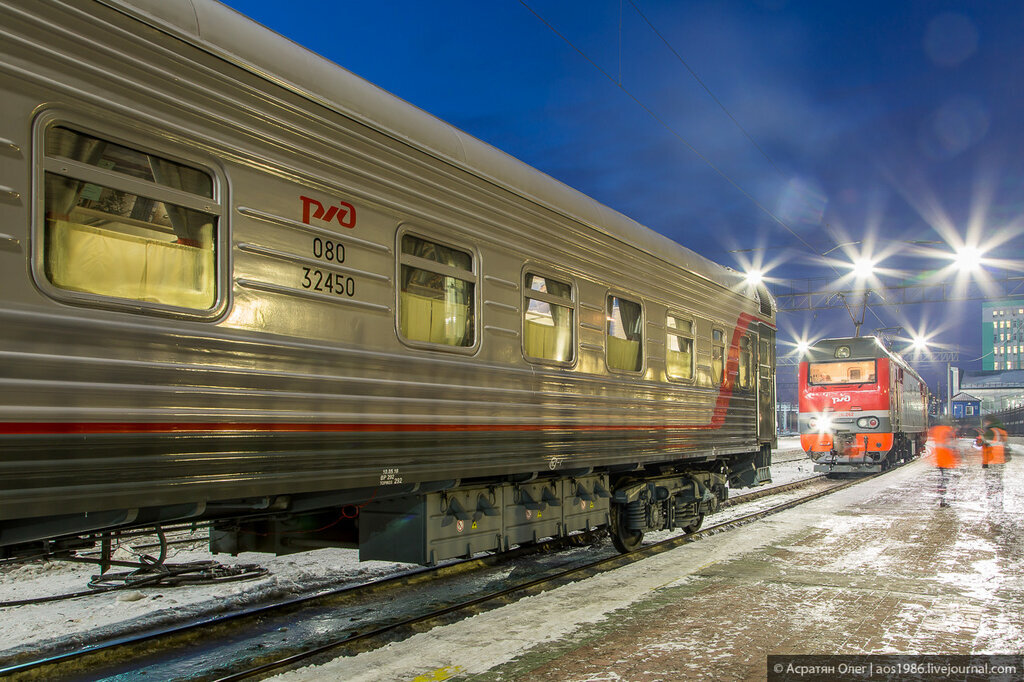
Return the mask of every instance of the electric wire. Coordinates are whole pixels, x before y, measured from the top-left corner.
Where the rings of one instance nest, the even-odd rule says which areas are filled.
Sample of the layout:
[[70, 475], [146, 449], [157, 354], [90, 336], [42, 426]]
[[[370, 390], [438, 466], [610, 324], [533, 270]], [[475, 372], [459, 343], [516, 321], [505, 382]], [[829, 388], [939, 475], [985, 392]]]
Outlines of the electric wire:
[[[681, 134], [649, 107], [613, 76], [600, 66], [586, 53], [536, 11], [524, 0], [520, 0], [521, 4], [546, 27], [570, 47], [607, 79], [618, 88], [657, 123], [686, 147], [718, 175], [737, 190], [762, 212], [785, 230], [816, 257], [822, 256], [818, 251], [783, 220], [762, 204], [758, 200], [720, 168], [708, 157], [702, 153]], [[834, 265], [826, 260], [826, 264], [838, 275], [842, 275]], [[872, 309], [872, 314], [881, 321]], [[853, 313], [846, 304], [852, 318]], [[772, 165], [778, 170], [774, 163]]]
[[[701, 87], [721, 109], [752, 145], [782, 178], [786, 178], [784, 173], [767, 153], [753, 138], [749, 133], [686, 61], [665, 36], [657, 28], [643, 12], [634, 0], [628, 0], [637, 14], [690, 74]], [[857, 325], [850, 305], [844, 298], [843, 302], [854, 324]], [[869, 308], [865, 302], [864, 307], [881, 323], [885, 323], [874, 310]], [[621, 81], [621, 9], [620, 11], [620, 85]], [[837, 274], [841, 273], [830, 263], [825, 262]], [[820, 254], [801, 240], [816, 256]]]
[[701, 152], [680, 133], [622, 84], [617, 82], [616, 78], [600, 66], [587, 54], [553, 26], [524, 0], [520, 0], [521, 4], [542, 23], [620, 90], [655, 121], [680, 142], [724, 180], [731, 185], [773, 221], [782, 227], [815, 255], [819, 255], [815, 249], [783, 220], [762, 204], [751, 194], [709, 158]]
[[641, 10], [633, 0], [628, 1], [639, 16], [672, 53], [682, 65], [743, 134], [747, 139], [768, 162], [779, 175], [785, 179], [785, 175], [775, 162], [753, 138], [685, 60], [665, 36], [661, 33]]

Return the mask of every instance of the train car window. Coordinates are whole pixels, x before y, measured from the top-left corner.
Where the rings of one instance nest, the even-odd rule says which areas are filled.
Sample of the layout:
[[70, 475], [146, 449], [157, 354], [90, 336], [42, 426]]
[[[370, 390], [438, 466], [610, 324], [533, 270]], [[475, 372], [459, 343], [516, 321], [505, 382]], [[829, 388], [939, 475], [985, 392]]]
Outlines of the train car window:
[[764, 284], [760, 284], [755, 288], [759, 304], [759, 309], [760, 313], [766, 316], [771, 316], [773, 312], [773, 307], [772, 300], [767, 288]]
[[694, 344], [693, 321], [670, 313], [667, 318], [667, 346], [666, 369], [668, 378], [688, 381], [694, 379]]
[[401, 239], [400, 270], [399, 327], [402, 335], [406, 340], [460, 347], [473, 347], [475, 340], [474, 299], [476, 278], [473, 267], [472, 253], [405, 233]]
[[712, 329], [712, 380], [716, 385], [724, 383], [725, 361], [725, 340], [724, 331], [717, 329]]
[[753, 347], [751, 338], [747, 335], [740, 338], [738, 361], [738, 373], [737, 380], [739, 388], [745, 391], [749, 391], [753, 384]]
[[529, 359], [562, 363], [571, 363], [574, 359], [574, 323], [575, 305], [572, 285], [543, 275], [527, 272], [524, 279], [524, 290], [525, 294], [523, 342], [525, 355]]
[[640, 303], [627, 300], [610, 294], [607, 298], [607, 361], [609, 368], [615, 370], [640, 371], [643, 366], [642, 332], [643, 328], [642, 307]]
[[876, 360], [852, 360], [832, 362], [808, 363], [808, 383], [814, 385], [872, 383], [876, 382]]
[[214, 199], [214, 176], [207, 171], [58, 125], [52, 125], [44, 131], [44, 224], [42, 238], [42, 269], [47, 280], [57, 288], [75, 293], [137, 301], [153, 307], [211, 310], [217, 303], [216, 256], [220, 206]]

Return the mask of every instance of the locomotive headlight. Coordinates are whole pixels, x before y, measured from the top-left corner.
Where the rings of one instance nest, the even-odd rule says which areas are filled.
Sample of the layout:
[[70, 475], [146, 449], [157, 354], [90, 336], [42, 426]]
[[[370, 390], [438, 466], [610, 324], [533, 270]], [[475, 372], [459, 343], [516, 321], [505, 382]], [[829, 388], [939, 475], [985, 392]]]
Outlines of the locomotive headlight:
[[813, 417], [809, 419], [808, 424], [809, 428], [816, 429], [820, 434], [830, 430], [832, 427], [832, 421], [830, 416], [826, 414], [819, 417]]
[[879, 427], [879, 421], [877, 417], [861, 417], [857, 422], [858, 427], [864, 428], [868, 428], [873, 429]]

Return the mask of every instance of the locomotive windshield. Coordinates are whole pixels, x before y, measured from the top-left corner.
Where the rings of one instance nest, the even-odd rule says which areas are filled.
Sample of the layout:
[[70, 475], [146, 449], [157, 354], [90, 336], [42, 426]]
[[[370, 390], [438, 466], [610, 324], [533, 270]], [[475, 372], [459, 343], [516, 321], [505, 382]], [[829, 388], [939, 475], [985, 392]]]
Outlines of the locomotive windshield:
[[853, 360], [833, 362], [809, 363], [808, 372], [808, 383], [812, 385], [875, 383], [877, 376], [875, 359], [869, 360]]

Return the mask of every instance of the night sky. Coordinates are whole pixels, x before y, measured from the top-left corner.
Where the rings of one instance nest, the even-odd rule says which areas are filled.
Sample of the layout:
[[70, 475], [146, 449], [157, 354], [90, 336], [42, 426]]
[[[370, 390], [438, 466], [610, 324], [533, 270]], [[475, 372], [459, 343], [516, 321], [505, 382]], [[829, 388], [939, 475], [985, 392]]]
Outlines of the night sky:
[[[839, 2], [808, 1], [502, 0], [483, 2], [338, 2], [229, 0], [229, 5], [373, 83], [719, 263], [741, 270], [761, 267], [773, 292], [827, 285], [857, 288], [849, 274], [851, 261], [869, 257], [882, 272], [867, 284], [873, 290], [861, 333], [900, 325], [904, 336], [929, 335], [933, 347], [959, 348], [963, 368], [981, 368], [980, 302], [887, 306], [882, 300], [901, 300], [895, 283], [955, 281], [947, 254], [964, 243], [982, 250], [987, 277], [1023, 274], [1024, 235], [1024, 2]], [[813, 312], [780, 312], [780, 356], [795, 339], [853, 335], [852, 315], [840, 308]], [[918, 364], [934, 391], [942, 380], [942, 365]]]

